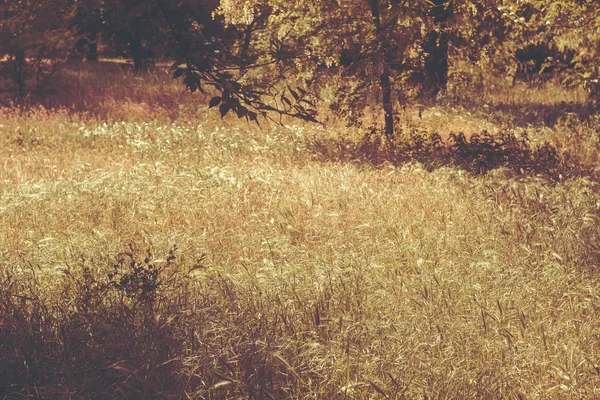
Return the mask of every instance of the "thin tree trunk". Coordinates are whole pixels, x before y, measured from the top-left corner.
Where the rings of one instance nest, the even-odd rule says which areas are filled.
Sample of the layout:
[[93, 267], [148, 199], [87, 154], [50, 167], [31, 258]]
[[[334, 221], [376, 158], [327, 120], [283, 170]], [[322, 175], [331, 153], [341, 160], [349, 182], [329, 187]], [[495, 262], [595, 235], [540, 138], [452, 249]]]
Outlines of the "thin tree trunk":
[[429, 33], [423, 45], [423, 49], [427, 54], [425, 57], [425, 71], [427, 78], [427, 92], [434, 96], [441, 90], [446, 89], [448, 78], [448, 54], [449, 36], [446, 30], [447, 22], [453, 14], [452, 4], [447, 4], [447, 0], [433, 0], [433, 6], [429, 14], [434, 18], [434, 23], [437, 25], [439, 32], [437, 30]]
[[251, 42], [252, 36], [253, 31], [256, 20], [253, 20], [247, 27], [244, 32], [244, 40], [243, 45], [240, 52], [240, 56], [241, 72], [244, 73], [247, 67], [251, 62], [248, 58], [248, 54]]
[[25, 76], [25, 51], [22, 49], [18, 49], [15, 53], [14, 69], [14, 73], [13, 80], [17, 87], [17, 94], [19, 103], [23, 105], [25, 94], [26, 89]]
[[132, 37], [130, 44], [131, 54], [134, 64], [134, 69], [137, 73], [143, 69], [142, 42], [140, 32], [135, 32]]
[[380, 82], [382, 90], [382, 103], [384, 111], [385, 129], [385, 133], [388, 138], [394, 135], [394, 118], [393, 120], [394, 113], [393, 104], [391, 98], [392, 89], [389, 74], [384, 72], [380, 77]]
[[88, 52], [86, 56], [87, 61], [92, 62], [97, 62], [98, 60], [98, 36], [96, 32], [90, 32], [89, 36], [88, 37]]
[[444, 29], [440, 35], [439, 44], [439, 53], [440, 57], [438, 60], [438, 68], [437, 72], [439, 87], [444, 90], [447, 88], [448, 78], [449, 63], [448, 62], [449, 38], [448, 32]]
[[427, 54], [425, 58], [426, 88], [426, 92], [434, 96], [441, 90], [446, 89], [448, 78], [448, 35], [444, 32], [438, 34], [438, 32], [430, 32], [427, 36], [422, 48]]
[[393, 136], [395, 131], [394, 122], [394, 109], [392, 99], [392, 90], [391, 81], [389, 73], [389, 68], [388, 55], [385, 49], [385, 43], [383, 43], [383, 34], [380, 14], [378, 0], [367, 0], [371, 9], [371, 13], [376, 30], [378, 46], [380, 52], [383, 65], [382, 66], [383, 70], [380, 76], [380, 84], [382, 91], [382, 105], [384, 113], [385, 129], [385, 133], [388, 138]]
[[98, 57], [97, 42], [90, 42], [89, 45], [88, 49], [88, 53], [86, 57], [87, 61], [92, 62], [98, 62]]

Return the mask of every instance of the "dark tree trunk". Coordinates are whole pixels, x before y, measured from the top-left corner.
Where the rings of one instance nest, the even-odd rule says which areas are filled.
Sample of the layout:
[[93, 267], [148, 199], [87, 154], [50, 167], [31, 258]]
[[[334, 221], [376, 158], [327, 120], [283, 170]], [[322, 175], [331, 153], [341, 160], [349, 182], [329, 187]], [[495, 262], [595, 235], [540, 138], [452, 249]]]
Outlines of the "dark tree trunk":
[[244, 31], [244, 38], [243, 45], [240, 52], [240, 60], [241, 70], [243, 74], [249, 65], [250, 65], [252, 61], [248, 59], [248, 54], [251, 42], [253, 30], [256, 22], [256, 20], [253, 20]]
[[382, 73], [380, 77], [380, 82], [382, 90], [382, 103], [384, 111], [385, 129], [385, 133], [388, 138], [394, 135], [394, 121], [393, 117], [394, 115], [393, 104], [391, 98], [392, 89], [391, 86], [390, 77], [388, 73]]
[[372, 18], [377, 30], [377, 33], [380, 33], [381, 27], [381, 20], [379, 8], [378, 0], [367, 0], [369, 4], [371, 11]]
[[88, 41], [88, 51], [86, 57], [87, 61], [92, 62], [97, 62], [98, 60], [98, 46], [97, 48], [98, 40], [98, 36], [96, 32], [92, 32], [89, 34]]
[[395, 128], [394, 125], [394, 111], [392, 99], [392, 87], [389, 72], [389, 56], [386, 52], [386, 47], [384, 41], [384, 32], [382, 31], [381, 16], [380, 14], [378, 0], [368, 0], [371, 11], [371, 15], [376, 29], [378, 46], [381, 53], [383, 71], [380, 76], [380, 84], [382, 92], [382, 106], [384, 111], [385, 133], [387, 137], [393, 137]]
[[433, 0], [433, 6], [429, 14], [434, 18], [437, 30], [429, 33], [423, 45], [423, 49], [426, 53], [425, 60], [426, 86], [426, 91], [430, 94], [435, 96], [441, 90], [446, 89], [448, 78], [448, 59], [449, 35], [446, 30], [448, 20], [452, 17], [453, 13], [452, 4], [447, 2], [447, 0]]
[[97, 42], [90, 42], [88, 48], [88, 53], [86, 57], [87, 61], [92, 62], [98, 62], [98, 55]]
[[426, 54], [425, 59], [426, 87], [426, 92], [434, 96], [441, 90], [446, 89], [448, 78], [448, 34], [445, 32], [439, 33], [434, 31], [429, 33], [423, 45]]
[[13, 82], [16, 84], [17, 90], [18, 101], [22, 104], [24, 100], [26, 90], [25, 73], [25, 51], [22, 49], [18, 49], [15, 53]]
[[130, 43], [130, 48], [131, 54], [134, 64], [134, 70], [137, 72], [142, 71], [143, 67], [143, 52], [141, 35], [139, 32], [135, 32], [132, 37]]

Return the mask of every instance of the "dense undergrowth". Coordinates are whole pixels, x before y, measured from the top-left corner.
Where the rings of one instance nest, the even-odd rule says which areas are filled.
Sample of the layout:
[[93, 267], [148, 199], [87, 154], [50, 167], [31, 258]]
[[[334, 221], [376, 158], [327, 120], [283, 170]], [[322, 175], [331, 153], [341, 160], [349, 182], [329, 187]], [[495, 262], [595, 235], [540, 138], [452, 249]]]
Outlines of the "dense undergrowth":
[[154, 94], [175, 95], [169, 82], [151, 87], [148, 97], [135, 85], [94, 97], [84, 83], [81, 89], [99, 109], [89, 111], [5, 108], [0, 110], [0, 269], [0, 398], [161, 398], [344, 399], [399, 398], [597, 398], [600, 394], [600, 284], [597, 277], [600, 264], [600, 196], [597, 179], [598, 122], [596, 116], [564, 116], [551, 126], [507, 127], [511, 115], [496, 115], [484, 120], [479, 112], [432, 106], [413, 118], [407, 110], [403, 132], [393, 143], [356, 134], [338, 125], [250, 126], [197, 110], [194, 97], [173, 108], [155, 99]]
[[361, 141], [316, 138], [309, 146], [317, 155], [316, 159], [369, 163], [377, 166], [387, 163], [397, 166], [418, 162], [430, 170], [445, 166], [457, 168], [476, 174], [484, 174], [494, 169], [503, 168], [517, 175], [542, 175], [554, 181], [569, 177], [596, 176], [595, 166], [586, 165], [573, 158], [569, 152], [562, 151], [548, 142], [533, 147], [525, 138], [517, 137], [514, 133], [506, 131], [493, 134], [485, 131], [466, 137], [464, 133], [452, 133], [445, 142], [439, 134], [420, 131], [411, 131], [397, 136], [391, 140], [383, 140], [379, 134], [366, 135]]

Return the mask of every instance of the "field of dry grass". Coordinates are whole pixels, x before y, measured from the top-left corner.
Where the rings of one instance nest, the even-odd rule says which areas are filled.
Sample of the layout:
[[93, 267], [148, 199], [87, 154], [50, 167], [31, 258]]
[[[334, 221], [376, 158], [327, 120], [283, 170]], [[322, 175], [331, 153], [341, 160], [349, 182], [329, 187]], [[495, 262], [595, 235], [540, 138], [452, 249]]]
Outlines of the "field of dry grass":
[[[89, 98], [90, 111], [0, 108], [0, 398], [204, 398], [208, 399], [545, 398], [600, 398], [600, 228], [600, 194], [596, 180], [580, 173], [555, 179], [525, 171], [516, 174], [508, 166], [476, 174], [449, 166], [428, 169], [421, 163], [376, 163], [333, 159], [314, 152], [316, 141], [344, 136], [343, 127], [299, 125], [257, 127], [218, 116], [192, 101], [179, 87], [155, 75], [143, 86], [117, 74], [111, 90], [82, 86], [80, 99]], [[406, 124], [432, 130], [449, 126], [494, 132], [508, 129], [533, 141], [549, 141], [561, 151], [570, 151], [592, 171], [598, 166], [599, 117], [564, 115], [549, 124], [518, 125], [517, 116], [492, 103], [483, 108], [428, 107], [419, 119], [405, 110]], [[560, 114], [561, 103], [554, 97], [545, 104], [540, 105]]]

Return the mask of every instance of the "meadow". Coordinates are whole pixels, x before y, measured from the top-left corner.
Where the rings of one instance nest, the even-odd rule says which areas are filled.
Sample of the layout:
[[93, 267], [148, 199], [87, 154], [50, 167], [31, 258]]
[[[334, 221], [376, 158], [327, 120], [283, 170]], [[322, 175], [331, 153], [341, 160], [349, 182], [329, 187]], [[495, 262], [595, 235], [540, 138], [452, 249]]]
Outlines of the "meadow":
[[[140, 78], [119, 70], [103, 71], [92, 69], [71, 72], [56, 96], [28, 109], [5, 106], [0, 111], [0, 398], [291, 399], [600, 398], [600, 195], [598, 184], [600, 119], [585, 103], [585, 95], [550, 85], [499, 87], [438, 105], [409, 105], [401, 114], [405, 133], [391, 149], [374, 140], [365, 139], [333, 118], [323, 126], [290, 121], [282, 127], [268, 122], [259, 127], [206, 109], [206, 98], [184, 92], [182, 85], [159, 71]], [[504, 140], [499, 144], [468, 141], [483, 130]], [[468, 140], [460, 146], [450, 138], [461, 131]], [[436, 144], [430, 133], [438, 133], [444, 144]]]

